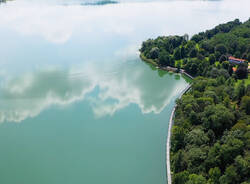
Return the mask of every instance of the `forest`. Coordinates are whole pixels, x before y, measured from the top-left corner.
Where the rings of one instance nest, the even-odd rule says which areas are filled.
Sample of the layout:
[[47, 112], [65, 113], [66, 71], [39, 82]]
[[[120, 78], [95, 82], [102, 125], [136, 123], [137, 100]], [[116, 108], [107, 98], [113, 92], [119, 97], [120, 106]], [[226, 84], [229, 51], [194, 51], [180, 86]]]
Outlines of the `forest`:
[[[150, 39], [144, 42], [140, 50], [142, 59], [150, 62], [160, 67], [171, 66], [179, 69], [183, 69], [195, 78], [192, 82], [190, 90], [176, 101], [177, 105], [171, 138], [171, 162], [172, 180], [174, 184], [245, 184], [250, 183], [250, 93], [250, 87], [248, 69], [248, 61], [250, 61], [250, 19], [242, 23], [237, 19], [224, 24], [221, 24], [210, 30], [196, 34], [190, 38], [187, 34], [183, 36], [162, 36], [155, 39]], [[237, 64], [231, 63], [227, 60], [229, 56], [244, 59], [245, 63]]]
[[[140, 50], [142, 59], [150, 62], [161, 67], [168, 66], [185, 69], [185, 71], [193, 76], [200, 76], [217, 75], [217, 73], [228, 74], [239, 79], [247, 78], [247, 62], [237, 66], [230, 64], [227, 60], [228, 56], [232, 56], [250, 61], [250, 19], [244, 23], [241, 23], [237, 18], [236, 20], [223, 24], [217, 26], [213, 29], [194, 35], [189, 41], [189, 36], [186, 34], [182, 36], [162, 36], [155, 39], [148, 39], [147, 41], [143, 42]], [[236, 71], [232, 72], [235, 66]]]

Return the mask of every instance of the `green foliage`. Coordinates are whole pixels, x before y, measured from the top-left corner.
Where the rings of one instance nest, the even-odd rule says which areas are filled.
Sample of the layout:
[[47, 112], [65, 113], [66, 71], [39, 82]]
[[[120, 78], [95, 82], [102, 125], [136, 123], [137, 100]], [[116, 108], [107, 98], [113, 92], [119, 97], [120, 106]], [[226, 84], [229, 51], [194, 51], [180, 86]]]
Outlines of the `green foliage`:
[[159, 64], [162, 66], [170, 66], [171, 64], [171, 58], [167, 52], [166, 51], [162, 51], [161, 53], [160, 51], [159, 60]]
[[241, 99], [245, 94], [245, 85], [243, 80], [238, 86], [236, 86], [235, 90], [235, 94], [236, 100], [240, 101]]
[[236, 75], [238, 79], [243, 79], [247, 78], [248, 75], [247, 66], [248, 65], [242, 64], [238, 66], [236, 71]]
[[159, 37], [154, 40], [150, 39], [143, 43], [140, 50], [145, 57], [153, 59], [158, 66], [174, 66], [178, 68], [182, 67], [186, 72], [197, 77], [193, 80], [191, 89], [178, 100], [175, 114], [174, 125], [172, 129], [171, 140], [171, 167], [174, 184], [228, 184], [249, 183], [250, 168], [250, 85], [242, 79], [247, 77], [247, 65], [238, 65], [235, 74], [233, 70], [234, 65], [227, 62], [227, 54], [237, 57], [244, 58], [250, 60], [250, 19], [244, 23], [239, 22], [237, 18], [236, 20], [223, 24], [217, 26], [213, 29], [194, 35], [189, 41], [186, 36], [177, 36]]
[[203, 164], [201, 164], [205, 161], [207, 153], [206, 154], [206, 150], [196, 147], [194, 147], [190, 149], [187, 152], [188, 162], [187, 160], [188, 164], [188, 171], [190, 171], [190, 173], [198, 173], [206, 170], [203, 169], [205, 169]]
[[219, 180], [221, 175], [221, 172], [219, 168], [217, 167], [213, 168], [212, 167], [209, 171], [209, 178], [210, 178], [208, 182], [211, 183], [215, 184], [219, 184]]
[[195, 48], [191, 49], [191, 50], [189, 54], [189, 57], [192, 58], [196, 57], [197, 55], [197, 50], [198, 49]]
[[244, 110], [247, 115], [250, 115], [250, 96], [244, 96], [241, 101], [241, 109]]
[[195, 146], [198, 146], [205, 145], [209, 142], [209, 138], [208, 137], [204, 131], [198, 128], [196, 129], [194, 129], [188, 133], [187, 132], [187, 137], [186, 135], [185, 140], [186, 144], [191, 144]]
[[190, 176], [189, 174], [189, 179], [187, 183], [188, 184], [202, 184], [206, 183], [206, 179], [201, 175], [191, 174]]
[[215, 50], [216, 51], [220, 53], [220, 55], [223, 55], [227, 53], [227, 49], [225, 45], [221, 44], [217, 44], [219, 45], [216, 45]]
[[159, 54], [159, 48], [158, 47], [154, 47], [150, 50], [150, 54], [149, 52], [150, 56], [151, 57], [149, 58], [154, 59], [158, 58]]
[[187, 160], [185, 153], [181, 150], [180, 150], [176, 153], [178, 154], [175, 154], [172, 160], [173, 166], [173, 171], [176, 173], [183, 171], [187, 168], [187, 162], [186, 158]]
[[[225, 62], [229, 55], [250, 60], [250, 33], [249, 20], [242, 24], [237, 18], [236, 20], [223, 24], [217, 26], [213, 29], [195, 35], [189, 40], [187, 39], [187, 35], [181, 36], [164, 36], [154, 39], [150, 39], [142, 43], [140, 51], [146, 58], [153, 59], [156, 65], [162, 66], [182, 67], [188, 74], [195, 76], [205, 76], [211, 71], [211, 67], [215, 66], [216, 61], [222, 62], [222, 66], [217, 64], [218, 70], [222, 68], [228, 72], [222, 71], [219, 72], [214, 70], [216, 76], [223, 75], [227, 78], [233, 74], [232, 66], [229, 66], [229, 62]], [[243, 65], [238, 67], [236, 72], [236, 76], [239, 80], [247, 77], [247, 65]], [[180, 66], [178, 61], [183, 58], [184, 63]]]
[[[236, 86], [234, 79], [230, 78], [226, 80], [223, 76], [213, 78], [197, 77], [193, 82], [191, 90], [180, 99], [177, 102], [175, 121], [175, 125], [173, 130], [171, 154], [172, 152], [171, 166], [174, 173], [174, 183], [180, 182], [185, 183], [196, 182], [197, 177], [202, 180], [205, 179], [203, 182], [218, 184], [225, 183], [242, 183], [247, 180], [250, 164], [249, 159], [244, 159], [247, 150], [250, 146], [250, 128], [248, 128], [250, 116], [246, 113], [249, 106], [249, 96], [246, 96], [247, 90], [243, 81]], [[193, 173], [195, 177], [191, 179], [189, 178]], [[186, 174], [189, 173], [188, 180]], [[201, 175], [205, 178], [201, 179]]]
[[177, 126], [173, 126], [172, 133], [172, 137], [174, 137], [173, 141], [171, 141], [171, 149], [173, 149], [175, 151], [179, 149], [184, 146], [184, 142], [185, 132], [186, 132], [184, 128]]
[[211, 65], [213, 65], [215, 63], [216, 59], [214, 54], [211, 54], [209, 57], [210, 66]]
[[182, 171], [184, 172], [180, 172], [174, 175], [173, 178], [173, 183], [178, 184], [182, 184], [186, 183], [189, 179], [189, 173], [186, 171]]
[[221, 183], [226, 184], [237, 184], [238, 182], [238, 178], [237, 174], [236, 169], [232, 164], [231, 166], [229, 166], [226, 170], [224, 175], [220, 177], [220, 183], [223, 184]]

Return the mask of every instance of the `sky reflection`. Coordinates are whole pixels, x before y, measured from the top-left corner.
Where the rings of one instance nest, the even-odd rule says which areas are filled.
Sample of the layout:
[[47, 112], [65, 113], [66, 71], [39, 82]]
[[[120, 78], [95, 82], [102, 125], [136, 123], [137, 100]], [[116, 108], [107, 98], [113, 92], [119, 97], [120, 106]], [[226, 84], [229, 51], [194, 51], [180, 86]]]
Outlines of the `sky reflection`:
[[[95, 66], [84, 67], [67, 71], [54, 70], [42, 71], [26, 74], [10, 80], [0, 89], [0, 122], [20, 122], [29, 117], [34, 117], [41, 113], [44, 109], [48, 108], [53, 105], [66, 106], [77, 101], [85, 100], [89, 102], [92, 108], [93, 114], [98, 118], [108, 115], [112, 115], [117, 111], [132, 104], [137, 104], [143, 113], [160, 113], [163, 109], [178, 93], [186, 84], [182, 78], [180, 82], [175, 82], [174, 76], [166, 78], [159, 79], [157, 72], [152, 72], [150, 68], [142, 63], [136, 64], [141, 61], [134, 61], [129, 66], [125, 65], [118, 66], [115, 70], [109, 71], [103, 68], [99, 68]], [[92, 92], [98, 87], [97, 94]]]
[[[137, 104], [143, 113], [159, 113], [175, 95], [177, 91], [185, 87], [185, 82], [175, 83], [171, 77], [163, 80], [156, 78], [156, 72], [152, 72], [149, 68], [138, 62], [138, 49], [143, 40], [161, 35], [178, 34], [182, 35], [186, 33], [190, 35], [213, 27], [218, 24], [238, 18], [242, 21], [248, 20], [250, 4], [248, 0], [202, 1], [160, 1], [144, 3], [127, 1], [123, 3], [104, 6], [82, 6], [76, 3], [68, 6], [56, 3], [47, 3], [36, 1], [32, 2], [24, 0], [9, 2], [0, 7], [0, 51], [0, 122], [9, 121], [19, 122], [27, 118], [36, 116], [45, 109], [53, 105], [64, 105], [85, 99], [89, 102], [96, 117], [111, 115], [130, 104]], [[94, 89], [98, 89], [98, 95], [89, 95]], [[172, 83], [170, 87], [164, 85], [166, 81]], [[75, 75], [80, 72], [80, 77]], [[156, 91], [153, 89], [161, 89]]]

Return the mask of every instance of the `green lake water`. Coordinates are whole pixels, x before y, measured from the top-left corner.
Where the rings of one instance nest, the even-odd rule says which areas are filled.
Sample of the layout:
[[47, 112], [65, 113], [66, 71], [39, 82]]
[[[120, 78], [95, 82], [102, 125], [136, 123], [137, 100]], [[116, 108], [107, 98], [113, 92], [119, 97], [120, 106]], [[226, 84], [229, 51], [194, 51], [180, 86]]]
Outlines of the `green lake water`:
[[[0, 184], [162, 184], [166, 183], [166, 141], [169, 118], [176, 99], [182, 91], [188, 84], [188, 80], [180, 75], [161, 71], [141, 61], [138, 55], [138, 50], [142, 41], [159, 35], [178, 34], [190, 34], [210, 28], [219, 23], [238, 18], [246, 21], [248, 14], [247, 7], [242, 7], [242, 12], [236, 11], [240, 3], [228, 0], [208, 2], [204, 1], [123, 1], [119, 4], [100, 6], [82, 6], [80, 1], [62, 1], [18, 0], [0, 4]], [[246, 4], [247, 0], [239, 0]], [[183, 16], [174, 16], [179, 13]]]

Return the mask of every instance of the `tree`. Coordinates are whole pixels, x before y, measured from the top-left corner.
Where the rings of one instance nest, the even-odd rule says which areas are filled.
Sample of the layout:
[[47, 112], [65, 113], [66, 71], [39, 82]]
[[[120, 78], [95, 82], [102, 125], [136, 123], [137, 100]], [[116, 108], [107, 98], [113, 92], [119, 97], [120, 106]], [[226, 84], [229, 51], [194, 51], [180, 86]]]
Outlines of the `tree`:
[[173, 183], [176, 184], [183, 184], [187, 182], [189, 178], [189, 174], [188, 171], [184, 171], [182, 172], [176, 173], [173, 178]]
[[200, 148], [196, 147], [189, 149], [187, 153], [188, 159], [187, 163], [188, 167], [188, 171], [190, 171], [192, 173], [198, 173], [203, 172], [205, 171], [205, 167], [203, 165], [204, 161], [206, 158], [206, 152]]
[[196, 42], [197, 43], [203, 39], [203, 37], [201, 35], [197, 34], [195, 35], [190, 39]]
[[240, 64], [237, 69], [236, 71], [236, 75], [238, 79], [243, 79], [247, 78], [248, 74], [247, 65], [244, 64]]
[[173, 169], [174, 172], [177, 173], [185, 170], [187, 166], [187, 164], [185, 158], [186, 157], [183, 151], [184, 150], [179, 150], [173, 157], [172, 165]]
[[185, 132], [184, 128], [182, 128], [178, 126], [173, 126], [172, 130], [172, 134], [171, 149], [174, 149], [172, 150], [176, 151], [181, 148], [184, 147], [184, 142]]
[[210, 146], [214, 144], [215, 140], [215, 135], [213, 131], [214, 130], [209, 129], [207, 133], [209, 140], [209, 144]]
[[170, 57], [170, 66], [175, 67], [175, 61], [173, 57]]
[[200, 47], [204, 49], [206, 51], [210, 53], [213, 53], [214, 52], [214, 48], [211, 44], [211, 43], [207, 41], [204, 41], [202, 42]]
[[243, 131], [241, 132], [245, 132], [247, 130], [247, 126], [244, 120], [239, 120], [232, 128], [233, 131], [238, 130]]
[[205, 56], [204, 58], [204, 55], [199, 52], [197, 54], [197, 59], [200, 60], [204, 60]]
[[237, 170], [237, 173], [240, 173], [240, 177], [244, 180], [248, 179], [249, 173], [250, 175], [250, 159], [248, 158], [249, 159], [245, 159], [240, 155], [238, 156], [237, 156], [235, 160], [235, 164], [234, 164]]
[[179, 61], [176, 66], [177, 70], [176, 72], [179, 73], [181, 68], [181, 65]]
[[219, 143], [215, 143], [210, 149], [208, 153], [208, 155], [205, 161], [205, 166], [208, 171], [210, 168], [217, 167], [221, 166], [221, 161], [220, 157], [221, 145]]
[[197, 56], [197, 51], [194, 47], [190, 52], [189, 55], [192, 59], [193, 58]]
[[216, 51], [215, 50], [215, 54], [214, 54], [216, 58], [216, 59], [218, 62], [222, 54], [220, 52]]
[[166, 51], [162, 51], [164, 52], [160, 52], [159, 59], [159, 64], [162, 66], [169, 66], [170, 64], [170, 57]]
[[211, 65], [213, 65], [215, 63], [216, 59], [214, 54], [211, 54], [209, 57], [210, 66]]
[[181, 50], [182, 49], [178, 48], [174, 51], [174, 59], [176, 60], [180, 60], [182, 58], [181, 55]]
[[159, 48], [157, 47], [153, 47], [150, 51], [150, 57], [151, 59], [155, 59], [158, 58], [159, 54]]
[[220, 152], [222, 163], [222, 167], [225, 167], [227, 163], [228, 164], [232, 163], [236, 156], [241, 155], [244, 147], [244, 143], [240, 140], [235, 138], [232, 138], [228, 140], [227, 143], [226, 143], [221, 146], [221, 150]]
[[249, 96], [250, 96], [250, 84], [248, 84], [246, 88], [246, 95]]
[[233, 73], [233, 66], [231, 65], [229, 65], [228, 72], [231, 77]]
[[216, 106], [212, 105], [206, 107], [203, 114], [203, 125], [208, 129], [212, 129], [217, 136], [222, 134], [223, 130], [232, 126], [235, 118], [231, 111], [222, 104], [217, 104]]
[[[250, 53], [247, 55], [247, 61], [250, 62]], [[249, 51], [250, 52], [250, 51]]]
[[231, 166], [227, 167], [225, 173], [221, 178], [220, 176], [220, 183], [223, 184], [238, 184], [238, 175], [236, 171], [236, 169], [232, 164]]
[[213, 78], [217, 78], [219, 75], [219, 70], [217, 68], [213, 67], [212, 70], [209, 71], [209, 76]]
[[186, 51], [184, 46], [182, 46], [181, 49], [180, 53], [181, 51], [181, 58], [187, 57], [186, 56]]
[[197, 129], [193, 129], [191, 132], [187, 133], [187, 137], [186, 135], [185, 140], [186, 144], [190, 144], [194, 145], [199, 146], [206, 144], [209, 142], [209, 138], [208, 137], [203, 130], [196, 128]]
[[243, 109], [247, 115], [250, 115], [250, 96], [244, 96], [241, 101], [241, 109]]
[[230, 69], [229, 68], [229, 62], [225, 61], [223, 62], [222, 63], [222, 67], [226, 70]]
[[221, 44], [218, 44], [215, 49], [215, 51], [219, 52], [221, 55], [224, 54], [228, 53], [227, 52], [227, 49], [225, 45]]
[[192, 174], [190, 176], [189, 174], [189, 179], [187, 183], [185, 184], [205, 184], [206, 182], [206, 180], [202, 175]]
[[240, 102], [242, 97], [245, 95], [245, 85], [243, 80], [235, 89], [235, 93], [236, 99]]
[[218, 184], [219, 184], [219, 179], [221, 176], [221, 172], [219, 168], [217, 167], [213, 168], [212, 167], [209, 171], [209, 176], [210, 180], [209, 178], [209, 183]]

